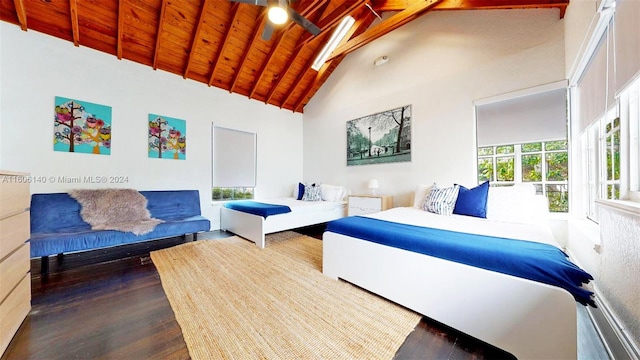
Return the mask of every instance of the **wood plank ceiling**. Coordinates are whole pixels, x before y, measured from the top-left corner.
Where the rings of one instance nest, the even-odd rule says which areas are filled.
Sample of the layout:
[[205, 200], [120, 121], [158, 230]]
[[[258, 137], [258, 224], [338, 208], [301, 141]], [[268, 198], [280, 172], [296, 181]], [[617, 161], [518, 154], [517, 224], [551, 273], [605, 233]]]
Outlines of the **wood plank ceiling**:
[[[299, 113], [348, 53], [413, 20], [429, 11], [516, 8], [558, 8], [561, 19], [570, 0], [299, 0], [291, 2], [292, 7], [319, 27], [322, 31], [315, 37], [291, 21], [276, 28], [269, 41], [260, 38], [267, 19], [265, 7], [221, 0], [0, 0], [0, 20], [21, 26], [23, 31], [34, 30], [72, 42], [77, 46], [84, 46], [165, 71]], [[347, 36], [319, 71], [311, 70], [311, 64], [324, 45], [339, 22], [347, 14], [357, 19]], [[385, 19], [372, 24], [380, 14]]]

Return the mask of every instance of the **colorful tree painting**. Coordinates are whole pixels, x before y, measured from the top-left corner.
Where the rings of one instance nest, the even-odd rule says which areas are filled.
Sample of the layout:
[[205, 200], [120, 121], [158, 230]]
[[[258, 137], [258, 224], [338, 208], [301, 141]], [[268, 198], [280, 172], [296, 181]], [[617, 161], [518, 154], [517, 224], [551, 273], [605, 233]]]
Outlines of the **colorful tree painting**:
[[186, 121], [178, 119], [153, 114], [149, 114], [148, 123], [149, 127], [148, 138], [148, 156], [151, 158], [159, 158], [178, 159], [182, 160], [186, 159]]
[[87, 153], [109, 155], [111, 150], [111, 107], [88, 102], [59, 97], [55, 97], [54, 126], [54, 151], [73, 152]]

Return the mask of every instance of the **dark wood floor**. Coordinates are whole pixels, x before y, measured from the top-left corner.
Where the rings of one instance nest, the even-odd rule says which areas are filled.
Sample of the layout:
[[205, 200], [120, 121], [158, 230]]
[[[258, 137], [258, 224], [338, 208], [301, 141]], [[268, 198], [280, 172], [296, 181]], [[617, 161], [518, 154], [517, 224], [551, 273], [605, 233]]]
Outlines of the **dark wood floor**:
[[[118, 252], [113, 249], [66, 256], [62, 259], [51, 258], [49, 275], [44, 277], [39, 274], [39, 261], [32, 260], [32, 309], [1, 359], [98, 359], [102, 358], [123, 359], [188, 359], [189, 355], [178, 324], [162, 288], [158, 272], [148, 256], [150, 251], [185, 241], [179, 238], [129, 246]], [[414, 331], [408, 336], [396, 355], [396, 359], [494, 359], [513, 358], [508, 354], [424, 317]], [[300, 231], [315, 237], [321, 237], [322, 229], [310, 228]], [[229, 236], [223, 232], [209, 233], [208, 239]]]

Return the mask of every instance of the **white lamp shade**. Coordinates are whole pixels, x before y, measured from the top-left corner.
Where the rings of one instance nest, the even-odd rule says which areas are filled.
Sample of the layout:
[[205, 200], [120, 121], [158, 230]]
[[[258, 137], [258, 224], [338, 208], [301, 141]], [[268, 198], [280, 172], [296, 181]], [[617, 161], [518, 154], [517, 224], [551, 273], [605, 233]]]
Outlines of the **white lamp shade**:
[[371, 189], [375, 189], [379, 188], [379, 185], [377, 180], [375, 179], [371, 179], [373, 180], [369, 180], [368, 184], [368, 188]]

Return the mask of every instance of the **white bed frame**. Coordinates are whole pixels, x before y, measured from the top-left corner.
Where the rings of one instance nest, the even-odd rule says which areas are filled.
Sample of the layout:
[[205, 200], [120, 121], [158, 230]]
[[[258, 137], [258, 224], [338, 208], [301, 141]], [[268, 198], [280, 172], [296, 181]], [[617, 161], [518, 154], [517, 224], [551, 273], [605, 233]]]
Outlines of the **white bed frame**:
[[577, 359], [577, 314], [576, 302], [571, 294], [564, 289], [520, 278], [367, 241], [326, 231], [323, 236], [323, 274], [335, 279], [340, 278], [506, 351], [521, 359]]
[[331, 210], [297, 213], [293, 212], [282, 214], [268, 216], [266, 219], [260, 216], [222, 207], [220, 221], [221, 230], [226, 230], [254, 242], [259, 248], [265, 248], [265, 235], [281, 231], [319, 224], [338, 219], [346, 216], [346, 205]]

